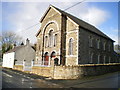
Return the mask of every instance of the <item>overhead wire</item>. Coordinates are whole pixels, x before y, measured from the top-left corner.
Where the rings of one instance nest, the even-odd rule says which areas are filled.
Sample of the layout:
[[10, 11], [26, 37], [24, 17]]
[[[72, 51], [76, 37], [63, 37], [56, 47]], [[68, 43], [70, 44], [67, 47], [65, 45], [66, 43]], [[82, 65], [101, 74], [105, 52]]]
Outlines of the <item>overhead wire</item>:
[[[41, 23], [37, 23], [33, 25], [29, 27], [28, 27], [25, 29], [23, 29], [16, 32], [23, 32], [32, 28], [38, 25], [39, 24]], [[85, 1], [86, 0], [83, 0], [79, 2], [61, 11], [65, 11], [72, 8], [73, 7]], [[56, 13], [54, 16], [57, 15]]]

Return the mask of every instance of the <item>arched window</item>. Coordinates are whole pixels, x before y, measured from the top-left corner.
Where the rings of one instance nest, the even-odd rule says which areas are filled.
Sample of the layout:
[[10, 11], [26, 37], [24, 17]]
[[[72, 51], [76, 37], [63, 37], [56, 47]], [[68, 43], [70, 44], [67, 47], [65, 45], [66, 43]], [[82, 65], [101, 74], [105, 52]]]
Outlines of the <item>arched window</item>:
[[98, 65], [100, 62], [100, 54], [98, 54]]
[[50, 30], [49, 35], [49, 46], [52, 47], [53, 45], [53, 30]]
[[100, 49], [100, 39], [97, 39], [97, 49]]
[[54, 46], [56, 46], [57, 42], [57, 34], [55, 34], [54, 39]]
[[45, 47], [48, 47], [48, 36], [45, 36], [45, 41], [44, 39]]
[[93, 63], [93, 55], [95, 54], [91, 53], [90, 56], [91, 54], [90, 59], [90, 63]]
[[103, 45], [103, 49], [106, 50], [106, 42], [104, 42]]
[[89, 38], [89, 47], [93, 47], [93, 37], [91, 35]]
[[69, 55], [73, 55], [73, 40], [72, 37], [69, 41]]

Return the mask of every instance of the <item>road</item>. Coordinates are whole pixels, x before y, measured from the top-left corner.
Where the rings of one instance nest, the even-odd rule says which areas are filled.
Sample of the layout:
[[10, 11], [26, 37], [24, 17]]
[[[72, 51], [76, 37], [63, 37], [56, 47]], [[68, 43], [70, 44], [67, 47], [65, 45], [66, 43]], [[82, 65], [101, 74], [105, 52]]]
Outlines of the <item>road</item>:
[[20, 73], [9, 70], [3, 70], [2, 73], [2, 88], [71, 88], [69, 87], [76, 88], [116, 88], [120, 87], [119, 84], [120, 77], [120, 73], [116, 72], [103, 75], [100, 76], [88, 77], [77, 80], [48, 80], [38, 79], [38, 78], [36, 79], [29, 77]]
[[3, 70], [2, 73], [2, 88], [56, 88], [60, 87], [60, 86], [50, 82], [46, 81], [47, 80], [37, 79], [31, 78], [27, 76], [20, 73], [8, 70], [6, 71], [7, 70]]

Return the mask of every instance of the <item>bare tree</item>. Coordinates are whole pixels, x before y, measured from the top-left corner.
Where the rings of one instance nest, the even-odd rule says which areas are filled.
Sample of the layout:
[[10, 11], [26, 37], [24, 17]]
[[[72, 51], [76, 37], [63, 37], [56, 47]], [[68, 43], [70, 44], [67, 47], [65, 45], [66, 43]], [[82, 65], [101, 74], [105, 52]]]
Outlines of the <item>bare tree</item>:
[[22, 38], [14, 33], [15, 32], [10, 31], [8, 32], [3, 32], [1, 38], [0, 36], [1, 39], [0, 46], [2, 49], [2, 54], [13, 48], [14, 43], [16, 45], [20, 45], [22, 41]]

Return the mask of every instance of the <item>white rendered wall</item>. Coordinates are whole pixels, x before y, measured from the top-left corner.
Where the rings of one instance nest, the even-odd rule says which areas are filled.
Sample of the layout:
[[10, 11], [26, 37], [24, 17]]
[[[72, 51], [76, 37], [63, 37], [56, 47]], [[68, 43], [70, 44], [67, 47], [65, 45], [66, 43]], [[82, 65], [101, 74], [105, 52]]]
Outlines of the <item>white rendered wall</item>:
[[12, 52], [11, 53], [7, 53], [3, 55], [3, 65], [2, 66], [4, 67], [13, 68], [14, 62], [14, 54], [16, 53]]

